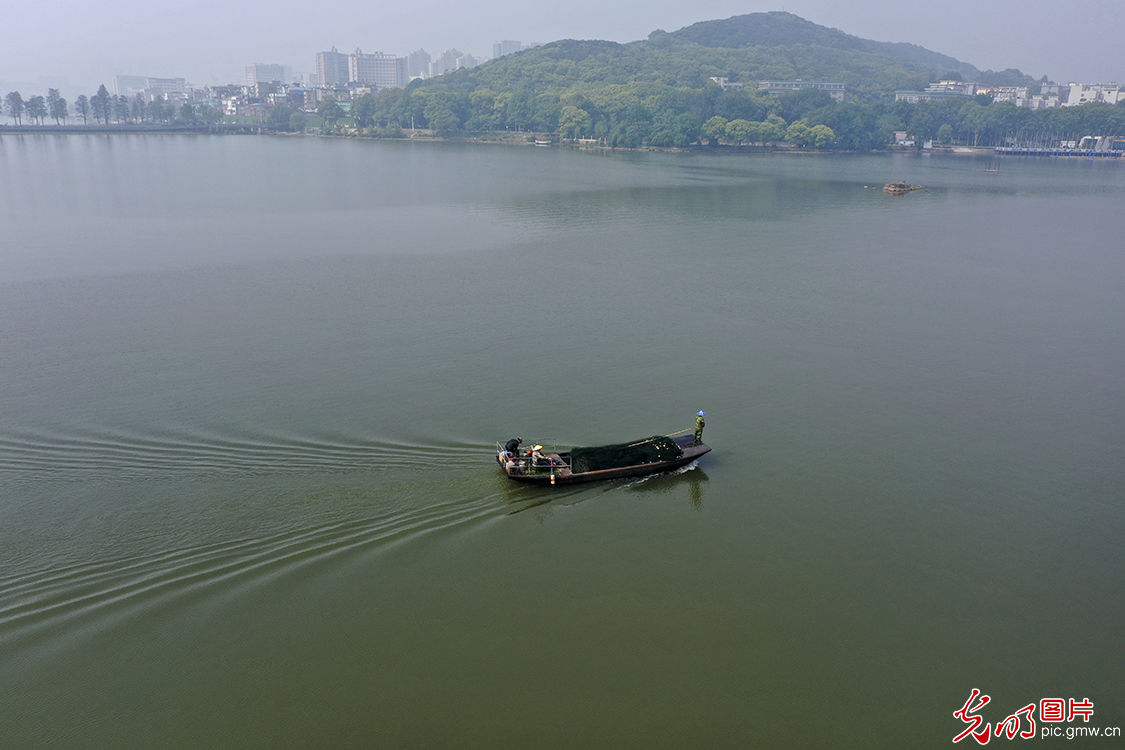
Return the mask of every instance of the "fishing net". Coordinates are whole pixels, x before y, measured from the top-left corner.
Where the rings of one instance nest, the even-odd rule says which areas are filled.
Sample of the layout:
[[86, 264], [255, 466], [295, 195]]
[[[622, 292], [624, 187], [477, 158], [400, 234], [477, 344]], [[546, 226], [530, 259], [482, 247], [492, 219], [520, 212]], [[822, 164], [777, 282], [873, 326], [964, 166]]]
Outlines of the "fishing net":
[[591, 447], [574, 447], [570, 452], [572, 471], [578, 473], [673, 460], [683, 455], [682, 449], [670, 438], [658, 435], [630, 443]]

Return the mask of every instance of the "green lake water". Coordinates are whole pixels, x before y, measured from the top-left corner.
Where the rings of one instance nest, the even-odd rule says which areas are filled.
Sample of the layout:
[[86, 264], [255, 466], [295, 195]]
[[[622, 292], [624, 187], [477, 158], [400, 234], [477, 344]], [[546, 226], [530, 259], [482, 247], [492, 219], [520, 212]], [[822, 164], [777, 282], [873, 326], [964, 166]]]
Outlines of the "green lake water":
[[[548, 748], [945, 747], [966, 725], [952, 716], [978, 687], [993, 699], [979, 714], [994, 723], [1039, 698], [1090, 698], [1096, 727], [1125, 725], [1125, 552], [1125, 164], [1085, 161], [1001, 159], [912, 155], [826, 156], [574, 152], [554, 149], [253, 137], [4, 135], [0, 141], [0, 747], [20, 748], [539, 747]], [[677, 474], [548, 490], [511, 484], [496, 469], [493, 445], [514, 435], [571, 446], [616, 442], [688, 428], [705, 408], [710, 455]], [[879, 188], [901, 178], [926, 190], [892, 198]]]

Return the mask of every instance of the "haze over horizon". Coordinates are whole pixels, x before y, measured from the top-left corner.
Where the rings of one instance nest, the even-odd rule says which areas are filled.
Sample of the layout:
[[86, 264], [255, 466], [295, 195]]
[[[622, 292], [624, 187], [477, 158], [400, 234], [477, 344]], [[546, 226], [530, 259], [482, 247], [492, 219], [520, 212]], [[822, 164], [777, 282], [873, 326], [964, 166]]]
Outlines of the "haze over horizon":
[[100, 82], [111, 88], [115, 74], [183, 77], [195, 85], [244, 82], [244, 67], [255, 62], [284, 64], [299, 72], [312, 72], [316, 53], [327, 49], [377, 51], [403, 55], [421, 47], [435, 57], [451, 47], [479, 57], [490, 57], [494, 40], [508, 39], [542, 43], [569, 38], [628, 42], [646, 38], [652, 30], [674, 31], [697, 22], [777, 9], [791, 12], [811, 22], [866, 39], [915, 44], [984, 69], [1017, 68], [1037, 78], [1044, 75], [1059, 82], [1119, 82], [1125, 80], [1125, 46], [1119, 37], [1125, 26], [1125, 3], [1118, 0], [1072, 0], [1063, 16], [1022, 0], [948, 0], [940, 10], [914, 11], [890, 0], [868, 0], [859, 8], [829, 0], [704, 0], [688, 5], [661, 0], [612, 6], [590, 0], [576, 0], [563, 6], [510, 5], [491, 2], [469, 6], [440, 0], [376, 8], [354, 0], [343, 0], [308, 11], [279, 12], [277, 4], [251, 0], [235, 5], [204, 0], [192, 5], [159, 6], [134, 0], [111, 0], [94, 8], [76, 0], [44, 0], [36, 4], [19, 4], [4, 17], [5, 42], [0, 47], [0, 93], [17, 88], [26, 95], [57, 87], [68, 98], [93, 91]]

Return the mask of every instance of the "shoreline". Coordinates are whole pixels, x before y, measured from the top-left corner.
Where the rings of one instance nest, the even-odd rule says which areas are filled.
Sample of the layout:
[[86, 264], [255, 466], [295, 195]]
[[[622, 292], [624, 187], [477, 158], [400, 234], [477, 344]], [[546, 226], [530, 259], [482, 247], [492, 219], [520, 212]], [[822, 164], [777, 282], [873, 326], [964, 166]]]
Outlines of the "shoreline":
[[[866, 152], [808, 149], [785, 145], [709, 145], [695, 144], [684, 148], [647, 146], [639, 147], [617, 147], [582, 141], [561, 140], [551, 134], [541, 133], [526, 133], [515, 135], [507, 131], [459, 136], [438, 136], [429, 131], [418, 131], [398, 137], [356, 133], [289, 132], [268, 130], [259, 125], [221, 124], [206, 126], [96, 125], [0, 125], [0, 135], [48, 134], [165, 135], [201, 134], [206, 135], [251, 135], [400, 142], [458, 143], [515, 147], [562, 148], [579, 151], [693, 153], [746, 153], [816, 155], [871, 153], [876, 154], [936, 154], [964, 157], [997, 156], [1049, 156], [1056, 159], [1086, 159], [1095, 157], [1087, 154], [1039, 153], [1003, 151], [998, 147], [945, 146], [925, 150], [890, 147]], [[1119, 159], [1123, 154], [1105, 153], [1100, 160]]]

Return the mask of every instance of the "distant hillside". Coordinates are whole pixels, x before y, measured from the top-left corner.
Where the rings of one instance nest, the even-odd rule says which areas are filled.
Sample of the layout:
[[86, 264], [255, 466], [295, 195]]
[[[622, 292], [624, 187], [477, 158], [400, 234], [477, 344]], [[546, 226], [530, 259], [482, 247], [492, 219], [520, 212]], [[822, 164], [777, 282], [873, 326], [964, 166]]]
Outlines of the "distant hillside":
[[[884, 147], [893, 132], [917, 124], [913, 132], [932, 139], [940, 128], [977, 143], [1013, 131], [1006, 125], [984, 130], [986, 100], [951, 100], [938, 107], [914, 107], [894, 99], [895, 90], [920, 90], [932, 81], [953, 77], [996, 85], [1035, 84], [1018, 69], [993, 73], [916, 45], [865, 40], [781, 11], [697, 23], [674, 32], [653, 31], [646, 40], [623, 44], [605, 41], [560, 40], [428, 80], [412, 82], [405, 90], [389, 89], [354, 109], [359, 127], [426, 127], [443, 134], [482, 133], [492, 131], [554, 133], [565, 139], [594, 140], [610, 146], [684, 147], [705, 140], [711, 143], [788, 143], [803, 147], [863, 150]], [[836, 102], [824, 91], [808, 90], [776, 97], [757, 90], [759, 80], [793, 80], [841, 82], [847, 88], [844, 102]], [[744, 85], [724, 89], [709, 81], [718, 76]]]
[[545, 89], [562, 90], [612, 84], [650, 83], [676, 87], [703, 87], [710, 77], [720, 76], [748, 84], [765, 79], [829, 80], [844, 83], [851, 94], [863, 98], [889, 95], [898, 89], [920, 89], [933, 80], [952, 76], [992, 84], [1029, 84], [1035, 81], [1018, 71], [984, 72], [954, 58], [912, 44], [871, 41], [815, 24], [788, 12], [753, 13], [722, 20], [701, 22], [671, 33], [655, 30], [647, 40], [624, 44], [602, 41], [561, 40], [489, 62], [475, 69], [456, 73], [496, 92], [528, 85], [540, 92]]
[[700, 22], [670, 34], [674, 38], [704, 46], [730, 49], [749, 47], [789, 47], [797, 45], [807, 45], [844, 51], [864, 52], [944, 71], [957, 73], [967, 80], [977, 80], [982, 72], [973, 66], [946, 55], [931, 51], [914, 44], [881, 42], [864, 39], [833, 29], [815, 24], [790, 13], [776, 11], [737, 16], [726, 19]]

